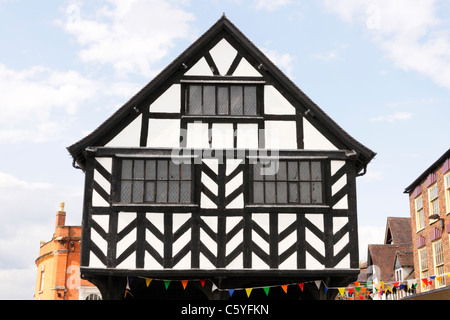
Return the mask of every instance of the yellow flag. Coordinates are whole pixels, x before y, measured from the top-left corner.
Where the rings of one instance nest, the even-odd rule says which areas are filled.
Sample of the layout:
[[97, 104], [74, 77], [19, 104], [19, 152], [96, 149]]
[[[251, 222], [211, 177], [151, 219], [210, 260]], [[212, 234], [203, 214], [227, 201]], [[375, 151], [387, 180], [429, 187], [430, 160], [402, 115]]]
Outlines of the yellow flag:
[[384, 289], [384, 282], [381, 282], [380, 280], [380, 288], [383, 289]]
[[435, 278], [441, 283], [442, 276], [441, 278], [441, 276], [437, 276]]
[[345, 289], [346, 288], [338, 288], [338, 290], [342, 297], [344, 297]]
[[147, 288], [149, 286], [153, 279], [147, 278], [146, 277], [146, 282]]
[[252, 291], [252, 288], [247, 288], [245, 289], [248, 297], [249, 297]]

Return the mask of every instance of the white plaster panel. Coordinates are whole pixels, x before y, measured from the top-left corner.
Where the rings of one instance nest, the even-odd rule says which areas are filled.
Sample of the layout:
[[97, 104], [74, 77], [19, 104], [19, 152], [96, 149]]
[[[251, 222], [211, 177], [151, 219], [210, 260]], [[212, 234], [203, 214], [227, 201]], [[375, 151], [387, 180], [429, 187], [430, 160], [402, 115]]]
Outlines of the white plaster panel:
[[164, 148], [178, 148], [180, 144], [180, 120], [174, 119], [149, 119], [148, 134], [147, 143], [147, 147]]
[[262, 75], [244, 58], [242, 58], [234, 73], [233, 72], [233, 76], [250, 76], [261, 77]]
[[264, 104], [265, 114], [272, 114], [295, 115], [295, 108], [291, 104], [276, 88], [271, 85], [266, 85], [264, 88]]
[[297, 149], [296, 121], [265, 121], [265, 145], [267, 149]]
[[248, 149], [257, 149], [258, 147], [258, 125], [256, 124], [238, 124], [237, 127], [237, 148]]
[[196, 64], [185, 73], [185, 75], [192, 76], [213, 76], [213, 73], [204, 57], [202, 57]]
[[[105, 255], [106, 257], [107, 253], [108, 242], [104, 239], [92, 228], [91, 231], [91, 239], [101, 250]], [[101, 226], [103, 230], [107, 233], [109, 232], [109, 216], [107, 215], [92, 215], [92, 220], [93, 220]]]
[[306, 251], [305, 259], [306, 269], [315, 270], [319, 269], [323, 269], [326, 267], [318, 261], [312, 256], [307, 252]]
[[119, 133], [109, 142], [105, 145], [108, 147], [140, 147], [140, 140], [142, 120], [142, 114], [141, 114]]
[[341, 200], [336, 203], [333, 207], [333, 209], [348, 209], [348, 198], [346, 194], [345, 196], [343, 196]]
[[345, 161], [343, 160], [332, 160], [331, 163], [331, 174], [332, 176], [340, 169], [345, 165]]
[[95, 207], [108, 207], [110, 206], [108, 202], [101, 196], [100, 196], [96, 190], [93, 190], [92, 193], [92, 206]]
[[95, 159], [110, 173], [112, 173], [112, 158], [106, 157], [96, 157]]
[[304, 141], [304, 150], [339, 150], [324, 136], [305, 118], [303, 119]]
[[213, 124], [212, 129], [212, 147], [218, 149], [220, 149], [233, 148], [234, 142], [234, 134], [233, 125], [231, 124], [225, 123], [227, 124], [218, 123], [220, 124]]
[[[116, 254], [118, 258], [131, 244], [133, 244], [136, 240], [137, 233], [136, 229], [134, 229], [120, 241], [117, 244], [117, 249]], [[118, 233], [124, 229], [130, 223], [136, 218], [136, 213], [126, 212], [120, 212], [118, 215]]]
[[221, 39], [210, 51], [211, 56], [218, 69], [220, 75], [226, 75], [226, 74], [230, 67], [237, 54], [237, 50], [233, 47], [225, 39]]
[[109, 181], [104, 178], [95, 168], [94, 170], [94, 181], [96, 181], [109, 195], [110, 193], [110, 189], [111, 185]]
[[206, 123], [199, 122], [196, 122], [192, 123], [188, 123], [187, 130], [187, 141], [186, 146], [189, 148], [208, 148], [209, 146], [208, 129], [208, 124]]
[[180, 84], [174, 84], [170, 87], [161, 95], [150, 105], [150, 112], [175, 113], [179, 113], [181, 106], [180, 107], [181, 99], [181, 88]]

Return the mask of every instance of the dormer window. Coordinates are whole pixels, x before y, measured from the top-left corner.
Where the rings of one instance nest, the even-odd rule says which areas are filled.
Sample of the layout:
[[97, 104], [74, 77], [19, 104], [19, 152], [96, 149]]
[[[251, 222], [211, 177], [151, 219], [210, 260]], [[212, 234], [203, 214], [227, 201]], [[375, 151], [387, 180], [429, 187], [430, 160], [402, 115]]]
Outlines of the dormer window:
[[218, 83], [209, 83], [205, 84], [199, 83], [192, 83], [185, 86], [185, 115], [192, 116], [255, 116], [259, 115], [258, 100], [258, 86], [254, 84], [240, 84]]

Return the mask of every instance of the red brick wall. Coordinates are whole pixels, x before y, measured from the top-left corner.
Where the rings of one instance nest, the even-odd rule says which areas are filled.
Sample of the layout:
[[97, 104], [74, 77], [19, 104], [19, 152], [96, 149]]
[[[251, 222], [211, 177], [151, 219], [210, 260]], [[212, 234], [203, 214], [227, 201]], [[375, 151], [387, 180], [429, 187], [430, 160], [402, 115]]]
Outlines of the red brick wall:
[[[420, 268], [417, 244], [418, 237], [421, 236], [426, 239], [426, 243], [428, 263], [429, 276], [435, 275], [432, 243], [430, 237], [434, 228], [442, 229], [441, 221], [437, 221], [430, 224], [431, 220], [427, 218], [429, 214], [428, 191], [426, 183], [426, 178], [421, 184], [422, 187], [423, 203], [425, 219], [425, 228], [417, 232], [416, 221], [415, 200], [410, 192], [410, 202], [411, 224], [413, 245], [414, 257], [415, 278], [420, 278]], [[449, 274], [450, 271], [450, 252], [449, 235], [446, 230], [446, 226], [450, 221], [450, 216], [447, 212], [445, 194], [445, 190], [444, 175], [441, 170], [443, 162], [434, 173], [437, 175], [437, 181], [439, 196], [439, 209], [441, 218], [445, 221], [444, 227], [442, 231], [442, 240], [444, 255], [444, 271]], [[450, 285], [450, 277], [445, 276], [446, 285]], [[434, 284], [431, 289], [435, 289]], [[423, 285], [420, 282], [420, 288]]]

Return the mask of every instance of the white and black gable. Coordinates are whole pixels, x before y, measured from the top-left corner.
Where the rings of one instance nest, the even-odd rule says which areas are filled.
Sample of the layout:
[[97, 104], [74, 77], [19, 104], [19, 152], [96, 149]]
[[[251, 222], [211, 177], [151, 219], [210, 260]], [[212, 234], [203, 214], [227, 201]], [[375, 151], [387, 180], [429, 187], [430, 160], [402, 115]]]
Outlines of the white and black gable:
[[347, 279], [359, 274], [356, 208], [356, 178], [376, 154], [349, 136], [296, 86], [224, 16], [153, 80], [91, 134], [68, 148], [76, 163], [85, 171], [86, 177], [83, 222], [82, 273], [97, 275], [108, 274], [176, 277], [181, 272], [187, 276], [207, 275], [211, 278], [232, 274], [230, 282], [249, 277], [262, 284], [261, 275], [273, 277], [271, 281], [282, 281], [289, 277], [309, 279]]

